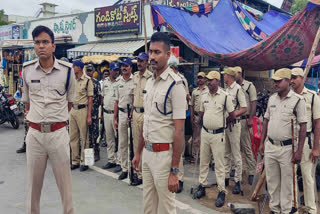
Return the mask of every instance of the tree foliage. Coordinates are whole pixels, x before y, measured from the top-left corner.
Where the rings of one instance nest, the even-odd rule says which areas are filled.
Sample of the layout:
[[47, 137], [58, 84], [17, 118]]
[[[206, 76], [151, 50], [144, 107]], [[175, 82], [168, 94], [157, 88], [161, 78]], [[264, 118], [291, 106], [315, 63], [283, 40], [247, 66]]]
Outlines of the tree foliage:
[[7, 23], [4, 19], [3, 21], [4, 10], [2, 10], [4, 9], [0, 10], [0, 26], [5, 25], [9, 24], [8, 23], [8, 21]]
[[306, 5], [308, 1], [309, 0], [293, 0], [293, 2], [290, 12], [293, 14], [299, 13]]

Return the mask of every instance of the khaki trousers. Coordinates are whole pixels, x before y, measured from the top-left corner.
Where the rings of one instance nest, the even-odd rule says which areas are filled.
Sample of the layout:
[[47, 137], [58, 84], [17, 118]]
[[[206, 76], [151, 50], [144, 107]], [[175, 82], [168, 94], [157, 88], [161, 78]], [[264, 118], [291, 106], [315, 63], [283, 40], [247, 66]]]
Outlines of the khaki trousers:
[[[302, 159], [300, 164], [302, 173], [303, 183], [304, 194], [305, 206], [309, 207], [310, 209], [308, 212], [311, 214], [316, 214], [317, 212], [317, 208], [315, 200], [315, 174], [316, 164], [313, 164], [310, 155], [312, 151], [309, 146], [308, 142], [308, 138], [306, 138], [306, 139], [303, 150], [303, 154]], [[313, 134], [312, 136], [312, 140], [311, 141], [313, 146]]]
[[270, 210], [276, 213], [281, 213], [286, 214], [290, 213], [293, 203], [292, 204], [293, 194], [293, 183], [292, 165], [291, 161], [292, 157], [292, 145], [284, 146], [274, 144], [271, 144], [268, 139], [265, 143], [265, 159], [266, 179], [270, 196], [270, 200], [269, 204]]
[[211, 160], [211, 155], [212, 153], [215, 161], [215, 171], [218, 188], [219, 191], [225, 191], [225, 164], [224, 160], [225, 148], [225, 140], [224, 133], [215, 134], [211, 134], [202, 129], [201, 133], [200, 160], [200, 171], [199, 182], [202, 186], [206, 186], [208, 184], [207, 180], [209, 171], [209, 164]]
[[229, 128], [226, 129], [226, 133], [225, 154], [225, 178], [230, 178], [231, 164], [232, 157], [235, 165], [235, 172], [234, 181], [237, 182], [242, 180], [242, 159], [240, 149], [240, 140], [241, 124], [237, 123], [232, 126], [232, 130], [231, 132]]
[[176, 214], [175, 193], [171, 193], [168, 189], [168, 179], [170, 172], [172, 157], [172, 147], [169, 151], [155, 152], [151, 152], [145, 149], [144, 150], [142, 156], [142, 163], [143, 185], [143, 192], [144, 210], [144, 214]]
[[127, 119], [128, 117], [127, 113], [126, 113], [119, 111], [119, 118], [118, 129], [119, 143], [119, 147], [122, 172], [127, 172], [128, 170], [128, 158], [129, 160], [128, 152], [129, 148], [128, 137], [128, 123]]
[[[70, 143], [72, 151], [72, 164], [77, 165], [82, 164], [80, 165], [84, 165], [84, 149], [89, 148], [88, 128], [87, 123], [87, 107], [79, 110], [72, 109], [70, 112], [69, 124], [70, 138]], [[81, 156], [79, 156], [79, 152], [80, 142], [81, 140]]]
[[[133, 140], [134, 150], [134, 154], [136, 154], [140, 141], [141, 134], [143, 126], [144, 116], [144, 114], [142, 113], [137, 113], [134, 109], [133, 111], [133, 124], [132, 129], [133, 127]], [[139, 179], [142, 179], [142, 172], [141, 161], [140, 159], [139, 168], [140, 170], [141, 171], [137, 172], [138, 176]]]
[[110, 114], [104, 113], [104, 124], [106, 136], [107, 146], [107, 152], [108, 162], [113, 163], [120, 164], [120, 161], [118, 157], [117, 159], [117, 153], [115, 153], [115, 134], [113, 118], [114, 120], [114, 114]]
[[64, 127], [54, 132], [46, 133], [42, 133], [32, 128], [29, 129], [26, 139], [27, 149], [26, 153], [27, 157], [28, 190], [27, 203], [27, 214], [40, 214], [40, 197], [48, 158], [50, 161], [62, 201], [63, 214], [73, 214], [74, 212], [72, 197], [71, 170], [70, 172], [70, 157], [69, 136], [66, 128]]
[[248, 174], [251, 175], [255, 175], [256, 165], [256, 161], [255, 161], [251, 147], [251, 142], [249, 134], [249, 131], [246, 120], [242, 118], [241, 123], [241, 135], [240, 142], [241, 150], [245, 155], [245, 160], [247, 164], [248, 170]]

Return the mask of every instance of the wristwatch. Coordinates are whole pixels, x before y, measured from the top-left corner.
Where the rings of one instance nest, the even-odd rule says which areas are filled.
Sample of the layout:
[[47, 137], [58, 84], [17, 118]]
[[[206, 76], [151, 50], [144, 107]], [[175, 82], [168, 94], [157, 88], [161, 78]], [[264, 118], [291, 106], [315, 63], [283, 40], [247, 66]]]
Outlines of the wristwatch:
[[171, 172], [176, 175], [177, 174], [179, 173], [179, 169], [177, 168], [171, 168], [170, 171]]

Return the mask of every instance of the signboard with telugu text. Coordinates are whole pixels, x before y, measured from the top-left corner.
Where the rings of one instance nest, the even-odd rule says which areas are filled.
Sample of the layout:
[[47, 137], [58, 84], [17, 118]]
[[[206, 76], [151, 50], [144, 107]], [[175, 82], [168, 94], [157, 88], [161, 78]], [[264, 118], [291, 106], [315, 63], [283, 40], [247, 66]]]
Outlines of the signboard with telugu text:
[[95, 8], [95, 36], [102, 37], [106, 35], [123, 34], [137, 34], [141, 32], [141, 16], [140, 12], [141, 10], [140, 5], [140, 1], [134, 2], [123, 4], [99, 8]]

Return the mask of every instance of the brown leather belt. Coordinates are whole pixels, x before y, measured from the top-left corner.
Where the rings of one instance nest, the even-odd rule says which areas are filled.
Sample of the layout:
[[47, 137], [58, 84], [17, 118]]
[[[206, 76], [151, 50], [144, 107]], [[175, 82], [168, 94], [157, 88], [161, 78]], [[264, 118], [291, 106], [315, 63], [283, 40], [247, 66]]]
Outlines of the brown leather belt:
[[43, 133], [48, 133], [53, 132], [66, 126], [66, 122], [47, 123], [42, 123], [38, 124], [38, 123], [29, 122], [29, 126]]
[[168, 151], [170, 148], [170, 143], [147, 143], [146, 141], [145, 146], [145, 148], [149, 151], [153, 152], [157, 152]]
[[[123, 108], [120, 108], [119, 106], [119, 110], [124, 113], [128, 113], [128, 110]], [[131, 107], [130, 110], [131, 112]]]
[[114, 110], [109, 110], [103, 109], [103, 111], [107, 114], [114, 114]]
[[75, 105], [71, 106], [76, 110], [79, 110], [86, 107], [88, 105], [82, 104], [84, 105]]

